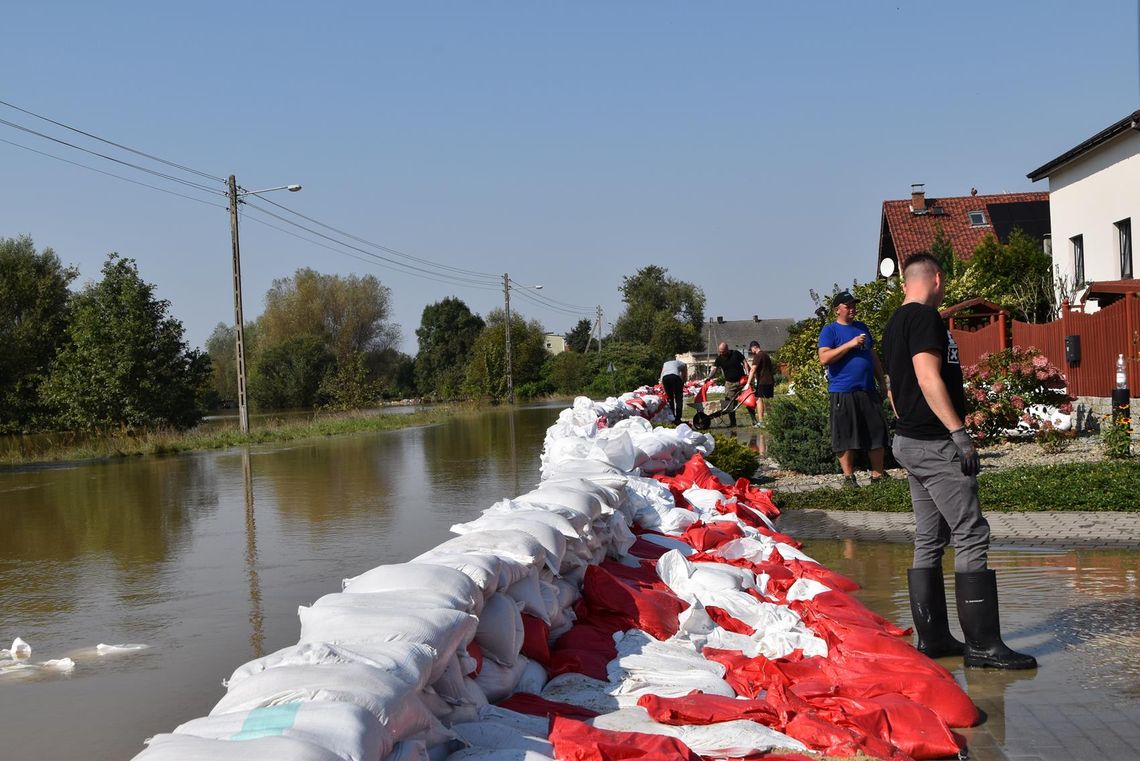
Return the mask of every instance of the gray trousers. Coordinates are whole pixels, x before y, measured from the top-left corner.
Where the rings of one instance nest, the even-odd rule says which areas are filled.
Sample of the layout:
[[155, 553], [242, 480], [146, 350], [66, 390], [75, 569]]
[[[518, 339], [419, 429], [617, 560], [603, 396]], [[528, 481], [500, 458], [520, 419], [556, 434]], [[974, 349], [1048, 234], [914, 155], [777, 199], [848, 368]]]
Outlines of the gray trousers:
[[986, 570], [990, 535], [989, 525], [981, 512], [976, 477], [963, 475], [958, 451], [951, 440], [918, 440], [895, 434], [892, 448], [896, 459], [908, 471], [911, 500], [916, 522], [914, 568], [939, 568], [946, 544], [952, 543], [955, 550], [955, 571], [960, 573]]

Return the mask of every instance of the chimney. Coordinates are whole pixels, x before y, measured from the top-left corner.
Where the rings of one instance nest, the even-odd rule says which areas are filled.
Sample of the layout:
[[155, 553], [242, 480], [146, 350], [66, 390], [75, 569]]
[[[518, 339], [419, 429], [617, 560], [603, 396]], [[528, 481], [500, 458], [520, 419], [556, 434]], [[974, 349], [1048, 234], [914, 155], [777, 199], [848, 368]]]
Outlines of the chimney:
[[912, 193], [911, 204], [911, 212], [918, 214], [925, 213], [926, 209], [924, 183], [911, 184]]

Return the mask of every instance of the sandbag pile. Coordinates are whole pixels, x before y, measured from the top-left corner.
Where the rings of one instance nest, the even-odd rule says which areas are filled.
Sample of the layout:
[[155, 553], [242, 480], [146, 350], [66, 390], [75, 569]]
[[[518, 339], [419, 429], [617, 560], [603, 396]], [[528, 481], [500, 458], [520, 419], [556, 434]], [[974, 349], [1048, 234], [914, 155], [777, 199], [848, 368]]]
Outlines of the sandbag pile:
[[685, 426], [655, 429], [649, 421], [664, 409], [662, 398], [643, 389], [602, 403], [579, 397], [547, 432], [538, 487], [490, 506], [478, 518], [451, 527], [454, 537], [406, 563], [382, 565], [343, 581], [342, 589], [299, 609], [299, 643], [241, 666], [224, 682], [227, 692], [208, 715], [150, 739], [137, 761], [197, 759], [391, 761], [548, 761], [555, 759], [781, 758], [782, 752], [869, 756], [897, 761], [956, 753], [962, 741], [948, 727], [973, 724], [977, 711], [949, 674], [898, 637], [906, 633], [864, 608], [850, 593], [857, 585], [817, 563], [772, 523], [779, 514], [768, 493], [707, 465], [714, 440]]

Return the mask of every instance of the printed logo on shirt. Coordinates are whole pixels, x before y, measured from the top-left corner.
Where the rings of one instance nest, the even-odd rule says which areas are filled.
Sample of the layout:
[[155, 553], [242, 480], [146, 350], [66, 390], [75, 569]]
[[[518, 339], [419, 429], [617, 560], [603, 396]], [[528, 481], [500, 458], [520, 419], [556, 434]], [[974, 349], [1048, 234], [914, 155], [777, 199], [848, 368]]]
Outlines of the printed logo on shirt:
[[947, 357], [948, 364], [955, 365], [960, 364], [959, 355], [959, 348], [954, 339], [950, 330], [948, 328], [947, 333], [948, 338]]

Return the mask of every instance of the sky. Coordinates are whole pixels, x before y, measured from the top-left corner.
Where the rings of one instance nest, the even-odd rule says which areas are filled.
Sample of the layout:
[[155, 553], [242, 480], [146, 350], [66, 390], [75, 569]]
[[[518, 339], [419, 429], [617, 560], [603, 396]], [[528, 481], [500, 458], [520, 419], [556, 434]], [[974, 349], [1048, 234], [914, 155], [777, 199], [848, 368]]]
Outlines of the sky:
[[485, 2], [67, 2], [7, 3], [0, 101], [178, 165], [161, 164], [0, 104], [0, 119], [185, 181], [173, 181], [0, 124], [0, 238], [27, 234], [81, 272], [76, 287], [95, 278], [110, 251], [132, 259], [184, 326], [189, 344], [202, 347], [216, 324], [233, 322], [230, 231], [223, 182], [230, 173], [248, 191], [298, 183], [302, 192], [271, 191], [253, 205], [352, 246], [347, 247], [243, 205], [240, 229], [244, 308], [247, 322], [260, 314], [271, 283], [304, 267], [331, 274], [374, 275], [392, 291], [392, 320], [401, 326], [403, 351], [413, 353], [423, 307], [453, 295], [483, 315], [503, 305], [502, 274], [513, 280], [511, 308], [561, 334], [601, 306], [608, 324], [621, 314], [621, 279], [652, 263], [705, 290], [707, 318], [804, 318], [815, 309], [809, 293], [875, 277], [882, 201], [909, 197], [911, 183], [924, 183], [928, 197], [1049, 189], [1024, 175], [1140, 107], [1136, 0], [976, 2]]

